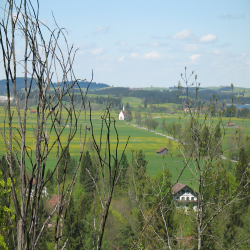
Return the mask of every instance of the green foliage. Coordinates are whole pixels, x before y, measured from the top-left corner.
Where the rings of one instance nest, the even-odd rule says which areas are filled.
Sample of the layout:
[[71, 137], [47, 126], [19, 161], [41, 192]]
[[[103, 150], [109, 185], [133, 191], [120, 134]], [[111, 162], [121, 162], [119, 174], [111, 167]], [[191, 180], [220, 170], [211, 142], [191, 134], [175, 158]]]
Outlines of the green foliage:
[[249, 182], [250, 182], [249, 163], [249, 158], [247, 154], [246, 153], [244, 148], [241, 148], [239, 158], [238, 165], [237, 163], [235, 175], [236, 181], [238, 184], [240, 188], [240, 190], [243, 190], [241, 196], [241, 197], [243, 200], [241, 202], [241, 211], [245, 212], [250, 202], [250, 196], [249, 198], [250, 190], [250, 186]]
[[59, 162], [59, 182], [60, 184], [63, 180], [64, 173], [67, 178], [72, 178], [75, 170], [75, 160], [71, 158], [70, 154], [69, 149], [68, 147], [64, 147], [62, 150], [60, 157], [61, 158]]
[[[9, 226], [8, 219], [10, 215], [11, 217], [11, 212], [10, 208], [0, 203], [0, 248], [5, 250], [9, 250], [8, 249], [4, 240], [4, 236], [6, 233]], [[0, 199], [2, 202], [2, 199], [8, 196], [11, 191], [11, 182], [10, 178], [7, 178], [6, 182], [3, 178], [3, 175], [1, 171], [0, 172]], [[14, 216], [12, 216], [11, 219], [14, 220]]]
[[126, 121], [131, 122], [133, 120], [133, 116], [131, 111], [129, 110], [128, 109], [127, 114]]
[[139, 127], [141, 124], [141, 115], [140, 111], [136, 111], [135, 114], [136, 123]]
[[119, 169], [122, 169], [119, 179], [117, 183], [120, 187], [124, 189], [127, 188], [128, 184], [128, 180], [126, 180], [127, 176], [127, 173], [129, 165], [126, 154], [124, 153], [122, 157], [120, 162]]
[[80, 210], [78, 210], [73, 200], [71, 198], [65, 220], [65, 232], [66, 232], [63, 243], [64, 241], [65, 243], [66, 238], [68, 238], [67, 249], [72, 250], [79, 250], [83, 249], [83, 245], [82, 242], [84, 241], [86, 234], [86, 229], [82, 219], [82, 215]]
[[[6, 159], [6, 155], [3, 155], [1, 161], [2, 168], [5, 174], [6, 172], [7, 176], [10, 176], [10, 171], [8, 163]], [[13, 174], [15, 178], [18, 178], [20, 174], [20, 170], [16, 163], [16, 162], [13, 156], [12, 157], [12, 164]]]
[[133, 241], [136, 239], [134, 231], [132, 229], [131, 225], [127, 223], [123, 223], [125, 224], [119, 231], [117, 237], [117, 246], [119, 246], [119, 249], [123, 250], [127, 250], [128, 249], [133, 245]]
[[166, 129], [166, 125], [167, 127], [166, 123], [166, 119], [164, 117], [163, 120], [160, 126], [162, 130], [163, 134]]
[[[91, 177], [92, 176], [96, 181], [96, 174], [94, 166], [93, 166], [91, 158], [88, 149], [85, 154], [84, 154], [81, 162], [80, 175], [80, 183], [83, 184], [84, 189], [86, 193], [91, 194], [92, 194], [94, 189], [94, 185], [93, 181]], [[89, 171], [89, 173], [87, 172]], [[89, 175], [91, 174], [91, 176]], [[88, 171], [87, 170], [88, 168]]]
[[159, 124], [156, 120], [152, 119], [150, 119], [148, 125], [150, 130], [152, 127], [154, 131], [155, 131], [155, 130], [158, 126]]
[[[46, 186], [47, 186], [47, 187], [49, 194], [53, 194], [54, 192], [54, 176], [51, 176], [52, 175], [52, 172], [49, 168], [46, 173], [46, 175], [45, 180], [49, 179]], [[50, 179], [50, 175], [51, 177]]]

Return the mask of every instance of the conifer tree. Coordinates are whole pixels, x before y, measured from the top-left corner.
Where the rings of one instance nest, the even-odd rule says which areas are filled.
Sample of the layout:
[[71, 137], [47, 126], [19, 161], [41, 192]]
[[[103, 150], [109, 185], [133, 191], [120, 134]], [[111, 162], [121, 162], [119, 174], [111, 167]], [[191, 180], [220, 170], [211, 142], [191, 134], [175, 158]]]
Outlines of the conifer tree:
[[70, 154], [69, 149], [68, 147], [64, 147], [60, 155], [61, 159], [59, 163], [59, 182], [62, 182], [64, 173], [66, 170], [66, 176], [70, 178], [73, 176], [75, 169], [75, 161], [71, 158]]
[[120, 175], [119, 182], [121, 185], [121, 186], [125, 187], [126, 185], [126, 176], [129, 165], [126, 154], [124, 153], [121, 160], [120, 165], [120, 170], [122, 167], [122, 171]]
[[222, 150], [221, 139], [221, 131], [219, 123], [216, 127], [214, 137], [214, 153], [217, 155], [221, 154]]
[[94, 167], [93, 167], [91, 158], [88, 149], [85, 154], [83, 156], [81, 164], [80, 175], [80, 183], [83, 184], [85, 192], [88, 193], [92, 193], [94, 186], [93, 181], [89, 174], [87, 170], [88, 169], [93, 178], [94, 176], [95, 178], [95, 172]]
[[[49, 180], [47, 185], [48, 191], [50, 194], [53, 194], [54, 190], [54, 180], [53, 175]], [[46, 175], [45, 180], [46, 180], [51, 176], [52, 172], [49, 168], [46, 173]]]
[[250, 191], [250, 184], [248, 183], [250, 179], [249, 168], [248, 163], [249, 165], [249, 159], [246, 153], [244, 148], [241, 148], [239, 156], [239, 161], [237, 165], [236, 170], [235, 176], [236, 180], [239, 184], [241, 188], [239, 189], [242, 190], [243, 188], [242, 196], [243, 200], [241, 202], [241, 209], [243, 209], [245, 213], [245, 211], [246, 211], [250, 201], [249, 195]]

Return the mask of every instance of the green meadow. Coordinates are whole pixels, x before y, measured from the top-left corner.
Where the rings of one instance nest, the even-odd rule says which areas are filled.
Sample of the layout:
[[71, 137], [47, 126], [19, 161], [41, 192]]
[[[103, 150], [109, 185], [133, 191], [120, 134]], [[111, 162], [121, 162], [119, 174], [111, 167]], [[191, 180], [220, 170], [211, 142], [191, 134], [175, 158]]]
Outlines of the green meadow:
[[[167, 138], [149, 131], [138, 128], [132, 125], [134, 121], [130, 125], [123, 121], [116, 120], [116, 125], [119, 137], [118, 154], [120, 157], [129, 137], [129, 142], [126, 151], [126, 155], [131, 162], [132, 152], [142, 149], [148, 163], [147, 170], [150, 175], [154, 175], [158, 171], [165, 165], [170, 169], [174, 179], [178, 178], [179, 173], [183, 166], [183, 158], [176, 156], [181, 153], [178, 151], [176, 142]], [[83, 112], [78, 122], [78, 129], [70, 145], [70, 153], [72, 157], [79, 158], [80, 142], [82, 146], [85, 133], [85, 116]], [[27, 144], [30, 148], [29, 152], [34, 160], [35, 137], [34, 130], [36, 126], [36, 114], [31, 114], [28, 111], [28, 117], [26, 139]], [[153, 114], [153, 115], [160, 125], [164, 118], [166, 119], [166, 123], [180, 123], [184, 128], [188, 117], [185, 117], [183, 113], [178, 114]], [[102, 121], [100, 117], [103, 115], [102, 111], [92, 111], [93, 132], [96, 139], [99, 142]], [[231, 118], [235, 125], [239, 125], [244, 128], [244, 132], [246, 135], [250, 135], [250, 119], [243, 120], [245, 119]], [[52, 150], [47, 160], [47, 167], [52, 169], [56, 163], [56, 159], [57, 145], [55, 145]], [[115, 154], [115, 149], [117, 144], [115, 132], [112, 125], [110, 141], [111, 145], [111, 154]], [[13, 109], [13, 126], [12, 126], [15, 137], [18, 141], [19, 136], [18, 131], [18, 123], [16, 115], [16, 110]], [[192, 175], [190, 170], [186, 169], [180, 181], [188, 182], [192, 180]], [[156, 151], [162, 147], [171, 148], [169, 155], [161, 156], [156, 154]], [[1, 132], [4, 132], [4, 111], [3, 107], [0, 107], [0, 122]], [[66, 145], [68, 138], [67, 136], [70, 128], [66, 127], [61, 137], [62, 145]], [[226, 133], [226, 138], [223, 142], [223, 147], [227, 148], [227, 139], [231, 132], [236, 128], [227, 128]], [[6, 151], [4, 141], [1, 135], [0, 144], [0, 154], [3, 155]], [[56, 137], [54, 131], [52, 131], [49, 144], [51, 146]], [[102, 149], [104, 149], [107, 130], [103, 129], [103, 142]], [[89, 113], [86, 113], [86, 123], [88, 127], [90, 125]], [[92, 137], [92, 133], [88, 130], [86, 136], [87, 141]], [[229, 119], [227, 117], [223, 117], [222, 119], [225, 125]], [[214, 124], [211, 126], [216, 126], [219, 118], [214, 118]], [[155, 132], [162, 132], [159, 124]], [[119, 117], [113, 111], [112, 115], [115, 119]], [[7, 123], [4, 134], [8, 135]], [[64, 120], [66, 120], [66, 112], [63, 112]], [[51, 127], [51, 121], [48, 121], [47, 126]], [[13, 147], [18, 148], [17, 143], [14, 143]], [[27, 160], [27, 168], [29, 169], [30, 165]], [[82, 125], [82, 130], [80, 134], [80, 128]], [[137, 101], [139, 100], [134, 100], [134, 105]], [[104, 154], [104, 150], [100, 151]]]

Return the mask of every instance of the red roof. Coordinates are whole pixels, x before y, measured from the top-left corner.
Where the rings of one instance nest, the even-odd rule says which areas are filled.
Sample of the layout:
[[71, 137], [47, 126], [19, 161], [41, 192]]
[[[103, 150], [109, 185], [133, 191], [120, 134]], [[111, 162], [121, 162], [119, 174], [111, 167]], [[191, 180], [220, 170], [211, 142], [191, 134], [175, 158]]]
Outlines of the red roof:
[[185, 187], [187, 186], [187, 184], [177, 183], [172, 187], [172, 192], [175, 194], [181, 190]]
[[49, 200], [49, 202], [53, 207], [56, 206], [56, 205], [58, 201], [60, 196], [56, 195], [55, 193], [51, 200]]
[[155, 152], [159, 153], [165, 150], [165, 149], [168, 150], [164, 147], [163, 147]]
[[125, 115], [126, 115], [126, 112], [122, 110], [121, 112]]

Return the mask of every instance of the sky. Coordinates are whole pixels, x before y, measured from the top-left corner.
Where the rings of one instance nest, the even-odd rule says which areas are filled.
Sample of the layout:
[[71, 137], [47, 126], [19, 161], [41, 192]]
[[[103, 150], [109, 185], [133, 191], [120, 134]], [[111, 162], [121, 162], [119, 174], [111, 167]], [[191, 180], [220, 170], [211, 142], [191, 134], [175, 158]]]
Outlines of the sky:
[[105, 83], [111, 86], [136, 87], [165, 87], [176, 86], [181, 79], [180, 75], [186, 66], [188, 74], [194, 71], [198, 76], [198, 80], [203, 87], [212, 86], [227, 86], [233, 84], [238, 87], [250, 87], [250, 0], [208, 0], [153, 0], [129, 0], [125, 1], [117, 0], [93, 1], [71, 0], [41, 0], [39, 19], [52, 28], [56, 27], [53, 19], [52, 12], [59, 26], [65, 28], [68, 33], [67, 38], [69, 44], [74, 44], [74, 49], [78, 48], [74, 64], [74, 71], [77, 78], [90, 80], [92, 68], [94, 72], [94, 82]]

